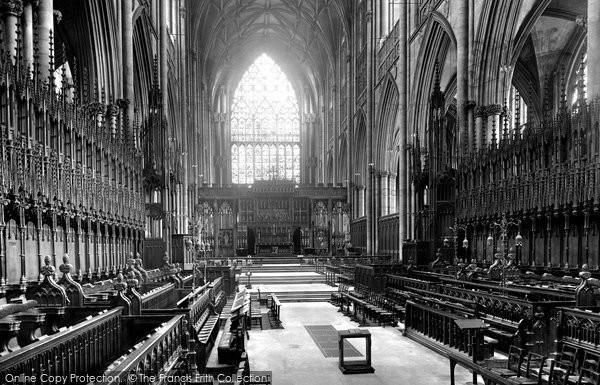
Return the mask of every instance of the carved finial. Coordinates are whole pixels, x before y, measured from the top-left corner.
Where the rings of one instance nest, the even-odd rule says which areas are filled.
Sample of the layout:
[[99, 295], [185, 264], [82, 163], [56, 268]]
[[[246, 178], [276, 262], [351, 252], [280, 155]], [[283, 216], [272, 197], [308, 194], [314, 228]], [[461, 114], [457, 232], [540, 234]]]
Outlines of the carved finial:
[[62, 274], [63, 272], [63, 275], [70, 274], [71, 270], [73, 269], [73, 265], [69, 263], [69, 256], [66, 252], [63, 257], [63, 264], [60, 265], [59, 269]]
[[589, 265], [587, 264], [583, 264], [582, 269], [583, 270], [579, 273], [579, 277], [580, 277], [584, 280], [586, 280], [590, 278], [591, 276], [591, 274], [589, 270]]
[[51, 261], [51, 257], [47, 255], [44, 259], [44, 266], [42, 266], [41, 271], [42, 271], [42, 275], [47, 278], [51, 278], [54, 276], [55, 270], [56, 270], [54, 266], [50, 265]]
[[137, 280], [135, 274], [132, 270], [128, 274], [127, 285], [131, 288], [137, 288], [139, 284], [138, 278]]
[[119, 273], [116, 278], [116, 282], [114, 284], [114, 289], [118, 291], [123, 291], [127, 289], [127, 282], [124, 281], [124, 278], [122, 273]]

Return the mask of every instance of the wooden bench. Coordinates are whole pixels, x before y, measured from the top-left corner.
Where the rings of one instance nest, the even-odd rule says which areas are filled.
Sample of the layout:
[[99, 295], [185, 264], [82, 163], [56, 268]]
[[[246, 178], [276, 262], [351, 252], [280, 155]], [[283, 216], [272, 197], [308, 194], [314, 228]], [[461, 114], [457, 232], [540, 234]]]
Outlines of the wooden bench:
[[281, 325], [281, 321], [280, 317], [281, 311], [281, 304], [279, 300], [273, 292], [270, 296], [270, 306], [269, 306], [271, 313], [276, 321], [277, 325]]
[[480, 375], [486, 384], [491, 383], [505, 385], [514, 385], [519, 384], [512, 379], [503, 377], [500, 375], [483, 366], [473, 362], [472, 358], [460, 353], [448, 352], [446, 354], [450, 363], [450, 384], [455, 385], [455, 379], [454, 375], [456, 363], [472, 371], [474, 375]]

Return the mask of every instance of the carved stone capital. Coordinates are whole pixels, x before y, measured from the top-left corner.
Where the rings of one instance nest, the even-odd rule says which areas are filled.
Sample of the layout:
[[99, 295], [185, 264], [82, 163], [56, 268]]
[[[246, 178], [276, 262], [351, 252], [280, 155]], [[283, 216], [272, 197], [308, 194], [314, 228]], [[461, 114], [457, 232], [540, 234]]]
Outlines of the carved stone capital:
[[110, 104], [106, 106], [106, 116], [109, 117], [117, 116], [119, 112], [119, 108], [117, 104]]
[[104, 114], [106, 110], [106, 106], [102, 103], [98, 102], [92, 102], [94, 103], [90, 103], [88, 107], [91, 115], [96, 116]]
[[119, 99], [116, 101], [116, 105], [120, 108], [123, 109], [127, 109], [131, 102], [129, 99]]
[[488, 105], [486, 109], [486, 112], [488, 116], [495, 115], [500, 115], [503, 109], [503, 107], [499, 104], [491, 104], [493, 105]]
[[17, 16], [20, 16], [23, 11], [23, 2], [20, 0], [3, 0], [1, 1], [0, 2], [0, 14], [9, 14]]
[[477, 106], [475, 109], [475, 117], [486, 117], [487, 115], [487, 110], [486, 106]]

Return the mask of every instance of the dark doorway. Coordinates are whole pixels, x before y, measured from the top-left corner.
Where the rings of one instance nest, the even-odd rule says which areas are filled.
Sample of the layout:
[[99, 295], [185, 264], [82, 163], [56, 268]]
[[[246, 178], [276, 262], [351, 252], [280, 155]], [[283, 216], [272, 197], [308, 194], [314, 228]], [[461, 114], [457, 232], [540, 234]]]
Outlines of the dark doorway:
[[248, 237], [247, 242], [248, 250], [248, 254], [253, 255], [255, 254], [255, 233], [253, 229], [249, 228], [248, 229]]
[[293, 234], [293, 242], [294, 254], [298, 255], [302, 254], [302, 232], [300, 228], [301, 227], [297, 227]]

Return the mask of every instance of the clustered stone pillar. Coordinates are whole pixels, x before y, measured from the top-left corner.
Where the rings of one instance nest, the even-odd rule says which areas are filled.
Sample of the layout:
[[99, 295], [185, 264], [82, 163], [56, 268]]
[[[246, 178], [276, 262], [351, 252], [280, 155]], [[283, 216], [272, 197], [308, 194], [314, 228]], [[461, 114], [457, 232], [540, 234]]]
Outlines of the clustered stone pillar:
[[20, 16], [23, 11], [23, 4], [21, 0], [2, 0], [0, 3], [0, 14], [1, 14], [4, 26], [4, 37], [6, 49], [10, 53], [11, 59], [14, 63], [17, 52], [17, 24]]
[[389, 172], [385, 171], [380, 172], [380, 176], [379, 183], [380, 181], [381, 203], [381, 216], [389, 215]]
[[399, 261], [403, 261], [402, 248], [404, 240], [407, 239], [407, 198], [408, 194], [407, 183], [407, 157], [406, 150], [408, 126], [407, 111], [407, 79], [408, 61], [407, 63], [408, 49], [407, 43], [408, 35], [407, 15], [408, 9], [408, 2], [403, 2], [399, 5], [398, 38], [398, 65], [397, 69], [398, 73], [396, 78], [399, 94], [398, 119], [399, 123], [399, 137], [398, 146], [400, 153], [400, 158], [398, 171], [399, 185], [397, 193], [399, 197], [398, 207], [399, 219], [398, 249], [399, 251]]
[[50, 52], [51, 34], [54, 34], [54, 13], [53, 0], [40, 0], [39, 3], [37, 13], [37, 21], [39, 68], [40, 78], [44, 80], [48, 79], [50, 72]]
[[377, 224], [374, 200], [374, 192], [375, 188], [373, 181], [373, 141], [372, 139], [375, 125], [374, 98], [374, 81], [373, 77], [374, 67], [374, 54], [375, 50], [373, 46], [374, 34], [373, 11], [373, 1], [367, 1], [367, 8], [365, 17], [366, 23], [366, 94], [367, 113], [366, 136], [367, 141], [366, 158], [369, 169], [366, 178], [366, 204], [367, 208], [366, 227], [366, 249], [367, 254], [372, 255], [378, 251], [374, 247], [374, 243], [376, 231], [374, 231]]
[[486, 143], [487, 119], [486, 106], [479, 106], [475, 108], [475, 148], [478, 150], [482, 149]]
[[123, 99], [130, 102], [125, 105], [124, 111], [125, 121], [125, 132], [127, 140], [134, 144], [137, 142], [133, 131], [134, 109], [132, 103], [134, 95], [133, 76], [133, 21], [132, 0], [121, 0], [122, 12], [122, 48], [123, 70]]
[[365, 186], [359, 186], [358, 189], [358, 210], [359, 214], [358, 216], [359, 218], [364, 216], [365, 214]]
[[395, 173], [390, 173], [388, 179], [389, 201], [389, 213], [394, 213], [397, 211], [396, 192], [396, 183], [397, 177]]
[[600, 61], [600, 1], [596, 0], [588, 0], [587, 3], [588, 7], [587, 34], [587, 97], [589, 102], [600, 95], [600, 68], [598, 64]]
[[28, 66], [31, 71], [33, 71], [34, 54], [33, 43], [33, 7], [38, 5], [37, 0], [25, 0], [23, 10], [22, 28], [23, 50], [23, 57], [25, 61], [25, 65]]
[[457, 108], [459, 135], [459, 153], [467, 147], [468, 141], [467, 109], [468, 87], [468, 22], [468, 0], [457, 0], [457, 13], [458, 23], [456, 31], [457, 51]]
[[486, 107], [486, 112], [488, 119], [488, 125], [487, 129], [488, 135], [487, 135], [489, 143], [493, 146], [497, 146], [500, 141], [501, 124], [500, 115], [502, 111], [502, 106], [498, 104], [493, 104]]

